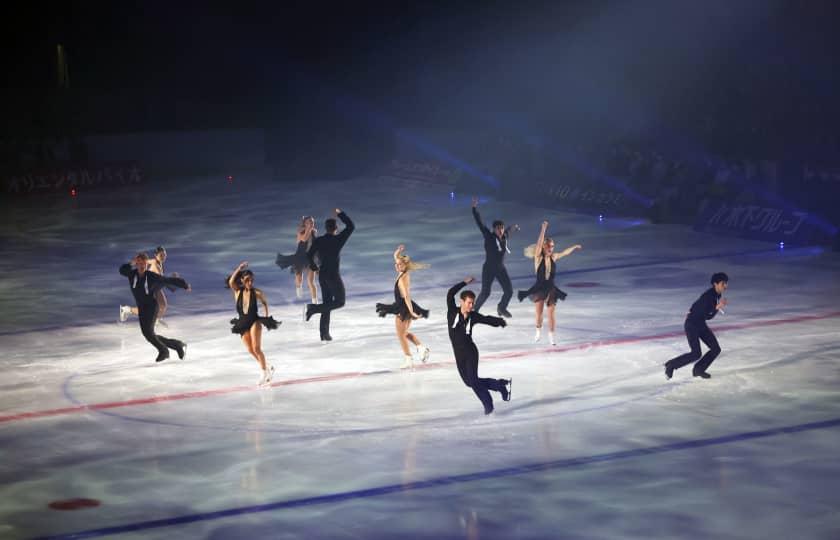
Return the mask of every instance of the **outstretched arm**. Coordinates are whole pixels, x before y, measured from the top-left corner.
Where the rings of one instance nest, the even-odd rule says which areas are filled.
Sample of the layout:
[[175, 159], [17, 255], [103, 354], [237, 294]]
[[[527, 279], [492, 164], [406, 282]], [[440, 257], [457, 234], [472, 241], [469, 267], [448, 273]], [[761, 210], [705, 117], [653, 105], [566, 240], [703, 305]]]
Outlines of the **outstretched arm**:
[[351, 219], [343, 212], [338, 208], [336, 208], [335, 211], [338, 218], [344, 223], [345, 227], [338, 235], [339, 239], [339, 245], [343, 246], [344, 244], [355, 229], [355, 226]]
[[575, 245], [568, 247], [560, 253], [554, 253], [553, 258], [555, 261], [559, 259], [569, 255], [577, 250], [582, 249], [582, 245], [576, 243]]
[[398, 246], [393, 255], [394, 262], [398, 262], [399, 258], [406, 247], [402, 244]]
[[486, 236], [491, 235], [491, 231], [485, 225], [482, 220], [478, 210], [477, 209], [478, 201], [478, 197], [473, 197], [472, 202], [472, 213], [475, 221], [479, 229], [485, 237]]
[[475, 312], [474, 311], [472, 317], [474, 318], [475, 324], [484, 324], [496, 327], [506, 327], [506, 322], [504, 318], [498, 317], [493, 316], [485, 315]]
[[119, 269], [119, 273], [125, 277], [129, 277], [131, 274], [132, 269], [132, 265], [129, 261], [129, 263], [122, 264]]

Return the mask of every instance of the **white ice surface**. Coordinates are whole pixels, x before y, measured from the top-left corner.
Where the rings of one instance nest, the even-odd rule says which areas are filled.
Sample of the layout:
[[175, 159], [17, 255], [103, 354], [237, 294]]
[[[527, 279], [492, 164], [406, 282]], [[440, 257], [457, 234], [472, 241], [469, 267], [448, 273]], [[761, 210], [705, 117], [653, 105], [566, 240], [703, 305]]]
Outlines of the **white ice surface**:
[[[840, 538], [838, 344], [840, 256], [817, 248], [778, 250], [770, 244], [697, 233], [685, 227], [547, 211], [517, 204], [483, 201], [480, 208], [486, 222], [498, 217], [521, 225], [507, 263], [516, 289], [529, 287], [534, 269], [521, 253], [547, 218], [559, 249], [576, 242], [585, 248], [560, 262], [557, 284], [570, 294], [557, 310], [558, 347], [533, 343], [533, 304], [513, 300], [508, 328], [476, 327], [483, 377], [513, 377], [513, 399], [485, 418], [478, 400], [457, 375], [445, 327], [445, 289], [469, 274], [479, 278], [484, 251], [465, 196], [451, 200], [446, 193], [351, 183], [271, 184], [252, 178], [182, 179], [148, 194], [81, 194], [77, 200], [50, 201], [38, 212], [23, 204], [4, 218], [0, 294], [3, 380], [0, 384], [0, 538], [100, 536], [144, 538]], [[319, 343], [317, 318], [303, 323], [290, 274], [273, 265], [275, 253], [294, 251], [294, 226], [302, 213], [315, 213], [320, 227], [335, 205], [345, 210], [358, 226], [341, 256], [348, 305], [332, 315], [332, 344]], [[118, 304], [130, 302], [130, 290], [116, 268], [136, 251], [162, 244], [169, 249], [168, 271], [178, 271], [195, 289], [171, 294], [166, 334], [189, 342], [188, 358], [154, 364], [155, 350], [141, 337], [136, 319], [117, 324]], [[692, 379], [689, 366], [666, 382], [661, 363], [689, 349], [682, 334], [683, 315], [717, 270], [731, 275], [728, 312], [710, 322], [724, 351], [711, 367], [712, 380]], [[235, 305], [222, 280], [240, 260], [248, 260], [282, 327], [263, 334], [263, 351], [278, 370], [273, 388], [257, 389], [258, 367], [228, 326]], [[412, 257], [433, 267], [413, 274], [413, 297], [433, 314], [411, 328], [433, 350], [429, 365], [403, 372], [393, 320], [376, 317], [374, 303], [391, 300], [394, 275], [390, 253], [401, 242]], [[51, 510], [48, 503], [77, 498], [98, 499], [100, 506], [69, 511]], [[502, 290], [497, 283], [482, 312], [493, 314]]]

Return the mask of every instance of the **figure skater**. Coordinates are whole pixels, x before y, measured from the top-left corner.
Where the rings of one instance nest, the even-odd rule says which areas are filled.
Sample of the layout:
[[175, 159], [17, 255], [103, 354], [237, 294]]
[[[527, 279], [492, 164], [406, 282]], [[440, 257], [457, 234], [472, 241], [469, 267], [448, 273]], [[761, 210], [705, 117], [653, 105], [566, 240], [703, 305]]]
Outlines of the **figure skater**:
[[421, 361], [425, 364], [429, 357], [429, 348], [422, 344], [418, 338], [408, 330], [412, 321], [421, 317], [428, 318], [429, 311], [422, 308], [411, 299], [410, 292], [410, 272], [419, 269], [429, 268], [428, 264], [413, 262], [409, 256], [404, 254], [405, 245], [400, 245], [393, 254], [395, 268], [397, 275], [394, 287], [394, 303], [390, 304], [376, 303], [376, 310], [380, 318], [390, 314], [395, 315], [395, 323], [397, 336], [404, 355], [404, 362], [400, 367], [404, 369], [413, 367], [413, 358], [409, 345], [409, 341], [415, 345]]
[[[322, 299], [322, 304], [312, 303], [305, 306], [304, 316], [307, 322], [316, 312], [321, 314], [319, 329], [321, 342], [328, 342], [332, 340], [330, 333], [330, 321], [331, 311], [343, 307], [345, 303], [345, 292], [344, 285], [339, 272], [341, 250], [355, 228], [354, 224], [344, 212], [336, 207], [335, 214], [344, 223], [345, 227], [339, 234], [336, 220], [332, 218], [325, 220], [326, 233], [315, 239], [307, 252], [310, 268], [319, 272], [319, 284], [321, 289]], [[320, 259], [320, 267], [315, 263], [316, 257]]]
[[[254, 356], [262, 370], [262, 375], [257, 385], [269, 385], [274, 372], [274, 367], [267, 363], [261, 347], [261, 341], [262, 325], [269, 330], [277, 329], [279, 322], [269, 315], [269, 307], [266, 299], [262, 291], [254, 287], [254, 273], [248, 268], [248, 262], [241, 262], [228, 279], [228, 286], [232, 290], [235, 299], [238, 318], [231, 320], [232, 332], [239, 334], [249, 353]], [[266, 316], [258, 316], [257, 301], [263, 304]]]
[[183, 288], [189, 292], [191, 288], [185, 280], [179, 277], [165, 277], [147, 270], [149, 256], [144, 251], [135, 255], [131, 262], [123, 264], [119, 269], [119, 273], [128, 278], [138, 311], [138, 318], [142, 334], [159, 351], [155, 362], [160, 362], [169, 358], [169, 349], [175, 350], [180, 358], [184, 359], [186, 352], [186, 343], [155, 334], [154, 329], [159, 307], [156, 294], [163, 286], [169, 286]]
[[316, 272], [309, 268], [307, 253], [317, 233], [315, 226], [315, 222], [313, 216], [303, 216], [297, 230], [296, 236], [297, 248], [294, 254], [288, 255], [278, 254], [275, 262], [281, 269], [290, 268], [295, 277], [296, 295], [297, 298], [302, 298], [302, 285], [304, 271], [306, 274], [306, 279], [310, 294], [312, 304], [317, 303], [317, 291], [314, 283]]
[[[147, 270], [155, 273], [161, 276], [165, 276], [164, 265], [167, 258], [167, 252], [163, 246], [159, 246], [155, 248], [153, 257], [147, 258]], [[159, 309], [155, 324], [160, 324], [167, 329], [168, 325], [162, 319], [168, 308], [168, 302], [165, 294], [162, 288], [157, 291], [155, 297], [158, 303]], [[120, 305], [120, 321], [125, 322], [130, 315], [138, 315], [138, 308], [126, 305]], [[166, 285], [164, 286], [172, 292], [176, 290], [173, 286]], [[173, 273], [172, 277], [178, 277], [178, 273]]]
[[567, 294], [556, 287], [554, 282], [556, 267], [555, 261], [583, 248], [580, 244], [573, 245], [558, 253], [554, 253], [554, 240], [545, 235], [549, 221], [544, 221], [536, 244], [529, 246], [525, 249], [525, 257], [533, 257], [536, 276], [536, 282], [529, 290], [517, 292], [520, 303], [526, 297], [530, 297], [535, 304], [535, 318], [536, 328], [534, 342], [540, 342], [542, 328], [544, 305], [548, 313], [549, 325], [549, 341], [551, 345], [556, 345], [555, 336], [555, 308], [557, 300], [565, 300]]
[[483, 315], [474, 310], [475, 294], [470, 290], [464, 291], [460, 294], [461, 306], [456, 305], [454, 297], [456, 293], [475, 279], [468, 277], [449, 289], [446, 299], [447, 303], [447, 317], [449, 337], [452, 344], [458, 370], [464, 384], [472, 389], [483, 405], [485, 414], [490, 414], [494, 411], [493, 401], [489, 389], [500, 393], [504, 401], [509, 401], [511, 396], [509, 386], [512, 382], [508, 379], [499, 379], [479, 378], [477, 373], [479, 358], [478, 350], [472, 339], [472, 331], [475, 324], [485, 324], [496, 327], [506, 327], [506, 322], [503, 318]]
[[490, 295], [493, 281], [498, 280], [503, 290], [503, 295], [497, 307], [498, 316], [511, 317], [507, 307], [513, 294], [512, 284], [504, 263], [505, 254], [510, 253], [508, 241], [511, 230], [519, 231], [519, 226], [515, 224], [505, 229], [504, 221], [498, 220], [493, 221], [493, 231], [487, 228], [483, 222], [477, 208], [479, 199], [473, 196], [472, 203], [472, 213], [476, 223], [484, 238], [485, 261], [482, 268], [481, 289], [475, 303], [475, 311], [479, 310]]
[[[714, 360], [720, 353], [721, 349], [714, 334], [707, 326], [706, 321], [714, 318], [718, 311], [723, 312], [723, 307], [727, 306], [727, 300], [721, 296], [728, 287], [728, 275], [721, 272], [711, 275], [711, 287], [702, 294], [692, 305], [684, 323], [684, 329], [691, 351], [672, 359], [665, 363], [665, 375], [668, 380], [672, 378], [674, 370], [696, 361], [693, 370], [693, 376], [707, 379], [712, 377], [707, 370]], [[710, 349], [701, 357], [700, 340]]]

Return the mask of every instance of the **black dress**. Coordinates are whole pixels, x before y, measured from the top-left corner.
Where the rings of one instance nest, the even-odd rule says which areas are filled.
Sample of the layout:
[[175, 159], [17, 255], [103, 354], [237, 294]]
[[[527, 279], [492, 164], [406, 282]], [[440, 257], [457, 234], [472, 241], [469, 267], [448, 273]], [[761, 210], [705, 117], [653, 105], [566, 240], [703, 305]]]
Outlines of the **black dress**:
[[[376, 309], [377, 313], [380, 317], [384, 317], [390, 314], [395, 315], [404, 321], [409, 320], [412, 318], [404, 298], [401, 296], [398, 285], [399, 279], [406, 273], [404, 272], [398, 276], [394, 286], [394, 292], [395, 302], [391, 304], [376, 303]], [[412, 301], [413, 312], [423, 318], [428, 318], [430, 312]]]
[[269, 330], [277, 329], [279, 322], [272, 317], [264, 317], [258, 315], [257, 305], [258, 303], [256, 294], [252, 289], [248, 313], [244, 313], [243, 308], [243, 297], [246, 291], [245, 289], [241, 289], [237, 298], [236, 307], [239, 317], [231, 320], [232, 327], [231, 332], [242, 335], [249, 331], [254, 323], [261, 323]]
[[[555, 305], [557, 300], [565, 300], [567, 294], [558, 288], [554, 283], [556, 264], [552, 258], [544, 257], [537, 269], [536, 276], [537, 280], [531, 288], [525, 291], [519, 290], [518, 297], [520, 302], [526, 297], [530, 297], [531, 300], [535, 302], [544, 300], [548, 306]], [[546, 259], [550, 265], [549, 275], [546, 279], [545, 272]]]
[[303, 273], [303, 271], [309, 267], [307, 252], [310, 242], [299, 241], [295, 253], [288, 255], [278, 254], [275, 261], [278, 266], [283, 269], [290, 268], [290, 273], [295, 274]]

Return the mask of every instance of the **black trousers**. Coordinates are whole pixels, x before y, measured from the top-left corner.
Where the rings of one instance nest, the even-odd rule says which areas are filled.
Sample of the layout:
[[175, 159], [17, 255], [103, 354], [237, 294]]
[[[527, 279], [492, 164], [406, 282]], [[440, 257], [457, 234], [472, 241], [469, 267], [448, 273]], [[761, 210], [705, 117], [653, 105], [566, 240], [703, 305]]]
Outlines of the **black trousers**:
[[482, 403], [486, 414], [493, 410], [493, 401], [491, 396], [489, 390], [500, 392], [505, 386], [501, 379], [479, 378], [477, 373], [479, 357], [477, 348], [473, 344], [462, 349], [455, 349], [456, 364], [460, 375], [465, 385], [471, 388]]
[[478, 312], [485, 301], [486, 301], [490, 294], [492, 286], [494, 280], [498, 280], [502, 287], [503, 291], [503, 295], [498, 305], [499, 310], [506, 310], [513, 294], [512, 283], [504, 264], [493, 264], [485, 262], [482, 269], [482, 283], [480, 292], [475, 302], [474, 310]]
[[152, 344], [158, 351], [160, 357], [167, 358], [169, 355], [169, 349], [177, 350], [181, 343], [180, 341], [168, 338], [155, 333], [155, 322], [157, 318], [158, 308], [157, 302], [152, 302], [138, 305], [138, 318], [142, 334], [148, 342]]
[[[694, 374], [705, 372], [720, 353], [721, 349], [715, 336], [705, 323], [697, 323], [687, 319], [684, 325], [686, 336], [691, 350], [690, 352], [669, 360], [666, 364], [676, 370], [677, 369], [693, 362], [697, 362], [692, 370]], [[700, 343], [701, 339], [709, 349], [701, 358], [701, 352]]]
[[321, 337], [329, 335], [330, 325], [331, 311], [345, 306], [345, 290], [343, 282], [339, 274], [328, 275], [319, 272], [319, 280], [322, 296], [322, 303], [313, 305], [312, 313], [317, 313], [321, 314], [319, 327]]

